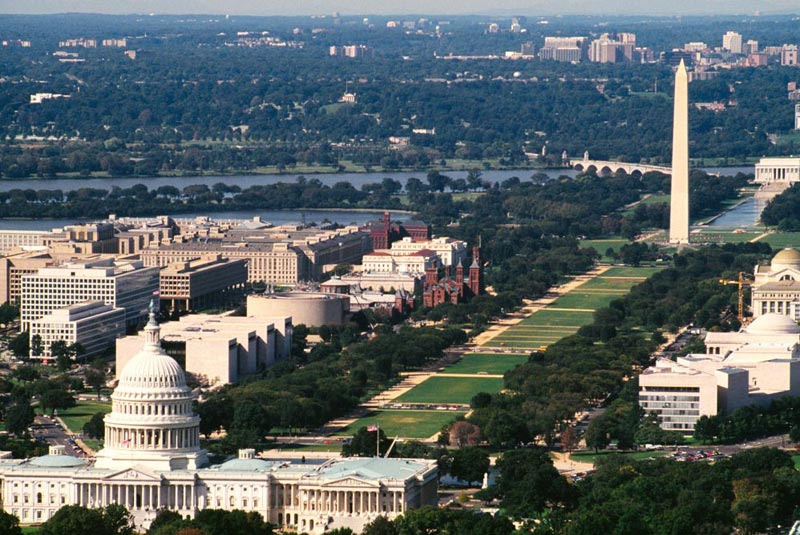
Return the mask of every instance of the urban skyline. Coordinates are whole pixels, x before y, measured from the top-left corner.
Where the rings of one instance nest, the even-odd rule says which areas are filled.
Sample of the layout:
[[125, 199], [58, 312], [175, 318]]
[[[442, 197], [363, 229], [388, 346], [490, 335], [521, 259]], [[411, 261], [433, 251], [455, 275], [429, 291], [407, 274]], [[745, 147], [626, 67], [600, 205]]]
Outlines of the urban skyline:
[[461, 2], [442, 0], [435, 2], [412, 0], [401, 4], [363, 0], [351, 0], [347, 2], [336, 2], [328, 0], [317, 0], [300, 4], [266, 5], [256, 0], [237, 0], [233, 2], [222, 2], [218, 0], [178, 0], [167, 2], [163, 0], [121, 0], [110, 2], [95, 0], [44, 0], [28, 6], [8, 0], [0, 0], [0, 13], [36, 14], [76, 12], [114, 14], [148, 13], [161, 14], [207, 14], [253, 16], [278, 15], [282, 16], [325, 15], [338, 12], [344, 15], [405, 15], [409, 14], [478, 15], [495, 14], [518, 15], [606, 15], [613, 14], [661, 16], [680, 15], [741, 15], [798, 13], [798, 4], [790, 0], [774, 0], [747, 2], [741, 0], [704, 2], [653, 0], [632, 4], [619, 0], [589, 3], [572, 0], [561, 1], [547, 0], [533, 3], [520, 0], [505, 0], [492, 4], [491, 9], [483, 2], [468, 0]]

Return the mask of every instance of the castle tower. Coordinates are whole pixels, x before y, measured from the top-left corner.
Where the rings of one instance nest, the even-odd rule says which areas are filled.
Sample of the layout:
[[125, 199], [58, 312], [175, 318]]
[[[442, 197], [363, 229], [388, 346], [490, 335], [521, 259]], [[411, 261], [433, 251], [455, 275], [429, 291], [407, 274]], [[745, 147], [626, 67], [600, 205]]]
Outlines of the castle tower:
[[671, 192], [669, 242], [677, 244], [689, 244], [689, 160], [688, 137], [688, 76], [683, 60], [676, 71], [675, 80], [672, 161]]
[[476, 246], [477, 247], [473, 247], [473, 261], [469, 269], [469, 287], [472, 294], [476, 296], [480, 294], [482, 273], [480, 254], [480, 248]]
[[434, 266], [430, 266], [425, 269], [425, 280], [424, 287], [427, 288], [434, 285], [438, 282], [438, 269]]
[[456, 269], [456, 283], [460, 285], [463, 285], [464, 279], [464, 268], [461, 259], [459, 259]]

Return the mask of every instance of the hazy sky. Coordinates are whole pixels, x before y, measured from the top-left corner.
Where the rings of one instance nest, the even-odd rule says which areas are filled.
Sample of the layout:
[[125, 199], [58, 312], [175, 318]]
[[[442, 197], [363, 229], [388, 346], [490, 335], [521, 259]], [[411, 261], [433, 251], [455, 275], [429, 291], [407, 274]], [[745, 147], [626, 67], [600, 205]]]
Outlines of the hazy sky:
[[490, 13], [507, 14], [514, 12], [525, 15], [580, 14], [651, 14], [666, 15], [689, 14], [752, 14], [756, 11], [766, 14], [800, 12], [800, 0], [391, 0], [241, 0], [0, 0], [0, 13], [44, 13], [87, 12], [121, 14], [130, 13], [187, 14], [191, 13], [245, 15], [299, 15], [328, 14], [337, 11], [343, 14], [486, 14]]

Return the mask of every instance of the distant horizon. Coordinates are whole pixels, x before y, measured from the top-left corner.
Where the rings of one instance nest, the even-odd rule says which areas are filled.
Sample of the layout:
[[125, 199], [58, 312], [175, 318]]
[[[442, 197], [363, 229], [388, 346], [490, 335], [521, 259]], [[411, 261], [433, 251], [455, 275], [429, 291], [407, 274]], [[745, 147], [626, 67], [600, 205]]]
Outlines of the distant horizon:
[[701, 2], [690, 0], [643, 0], [633, 4], [625, 0], [609, 0], [602, 2], [587, 2], [583, 0], [499, 0], [488, 10], [486, 2], [475, 0], [408, 0], [399, 5], [382, 0], [309, 0], [295, 4], [266, 4], [260, 0], [229, 0], [225, 2], [218, 0], [38, 0], [28, 3], [21, 3], [16, 0], [0, 0], [0, 13], [23, 15], [95, 14], [116, 15], [140, 15], [271, 16], [331, 16], [335, 11], [344, 16], [380, 16], [384, 17], [418, 15], [427, 16], [568, 16], [723, 16], [798, 15], [800, 8], [796, 0], [708, 0]]

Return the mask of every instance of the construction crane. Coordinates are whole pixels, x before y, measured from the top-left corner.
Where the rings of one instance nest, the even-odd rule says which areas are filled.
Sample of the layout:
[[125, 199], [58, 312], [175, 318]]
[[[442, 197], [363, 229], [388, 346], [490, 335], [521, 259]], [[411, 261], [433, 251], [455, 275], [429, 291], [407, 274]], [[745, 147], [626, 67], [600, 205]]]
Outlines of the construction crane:
[[736, 285], [738, 289], [738, 313], [737, 317], [741, 325], [744, 320], [744, 287], [753, 285], [753, 281], [744, 278], [745, 274], [744, 272], [738, 272], [738, 280], [728, 280], [720, 279], [718, 283], [725, 285]]

